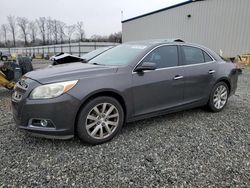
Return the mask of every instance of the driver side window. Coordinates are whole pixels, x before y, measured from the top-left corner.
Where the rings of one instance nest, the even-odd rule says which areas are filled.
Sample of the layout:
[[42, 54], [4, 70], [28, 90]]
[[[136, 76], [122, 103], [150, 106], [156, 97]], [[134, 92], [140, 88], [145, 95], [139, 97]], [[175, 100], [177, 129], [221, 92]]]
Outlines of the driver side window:
[[177, 46], [173, 46], [169, 45], [167, 46], [163, 46], [159, 47], [154, 50], [149, 54], [145, 57], [142, 63], [145, 62], [149, 62], [156, 63], [157, 69], [162, 68], [177, 66], [178, 66], [178, 51]]

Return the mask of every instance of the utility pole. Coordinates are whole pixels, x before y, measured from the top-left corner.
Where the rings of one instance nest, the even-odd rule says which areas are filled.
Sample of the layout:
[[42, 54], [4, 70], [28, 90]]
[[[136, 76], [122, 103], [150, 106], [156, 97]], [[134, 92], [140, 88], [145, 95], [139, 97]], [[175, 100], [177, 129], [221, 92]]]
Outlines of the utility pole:
[[123, 20], [123, 10], [121, 10], [121, 23]]

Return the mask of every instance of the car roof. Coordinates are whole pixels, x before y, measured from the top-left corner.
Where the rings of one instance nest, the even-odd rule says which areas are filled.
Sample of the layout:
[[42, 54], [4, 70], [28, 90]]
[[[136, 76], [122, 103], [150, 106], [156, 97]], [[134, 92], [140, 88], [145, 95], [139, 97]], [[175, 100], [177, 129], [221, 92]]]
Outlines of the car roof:
[[152, 39], [146, 40], [136, 41], [126, 42], [126, 44], [138, 44], [151, 45], [165, 43], [174, 43], [179, 42], [184, 43], [184, 41], [183, 40], [178, 38], [173, 38], [175, 39]]
[[209, 49], [204, 46], [193, 43], [186, 42], [183, 40], [178, 38], [174, 38], [172, 39], [154, 39], [138, 41], [133, 41], [124, 43], [124, 44], [139, 45], [144, 45], [150, 47], [152, 47], [160, 45], [169, 44], [180, 45], [184, 45], [196, 47], [203, 49], [207, 49], [205, 50]]
[[124, 43], [124, 44], [139, 45], [144, 45], [150, 47], [154, 47], [160, 45], [168, 44], [179, 45], [184, 45], [196, 47], [204, 50], [208, 52], [217, 60], [219, 60], [220, 59], [218, 55], [215, 52], [208, 48], [204, 46], [198, 44], [186, 42], [184, 40], [177, 38], [168, 39], [152, 39], [148, 40], [134, 41]]
[[148, 45], [148, 46], [164, 44], [179, 44], [192, 46], [196, 47], [205, 48], [207, 47], [198, 44], [186, 42], [183, 40], [178, 38], [174, 38], [172, 39], [152, 39], [148, 40], [134, 41], [124, 43], [126, 44], [136, 44], [134, 45], [139, 44], [137, 45], [141, 44]]

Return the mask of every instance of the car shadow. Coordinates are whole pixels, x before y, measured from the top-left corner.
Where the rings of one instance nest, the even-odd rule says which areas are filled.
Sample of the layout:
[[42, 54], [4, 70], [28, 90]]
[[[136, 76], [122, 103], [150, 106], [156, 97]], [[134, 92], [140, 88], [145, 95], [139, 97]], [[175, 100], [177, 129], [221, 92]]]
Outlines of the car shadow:
[[192, 116], [195, 114], [200, 113], [207, 114], [205, 113], [211, 114], [211, 112], [210, 112], [203, 107], [197, 107], [199, 108], [195, 108], [187, 110], [176, 112], [171, 113], [163, 115], [153, 117], [145, 119], [132, 122], [128, 123], [125, 124], [123, 128], [125, 130], [129, 130], [134, 131], [132, 129], [140, 128], [144, 129], [142, 128], [157, 126], [157, 124], [164, 123], [162, 122], [167, 123], [171, 121], [176, 119], [181, 120], [181, 119], [185, 120], [185, 118]]

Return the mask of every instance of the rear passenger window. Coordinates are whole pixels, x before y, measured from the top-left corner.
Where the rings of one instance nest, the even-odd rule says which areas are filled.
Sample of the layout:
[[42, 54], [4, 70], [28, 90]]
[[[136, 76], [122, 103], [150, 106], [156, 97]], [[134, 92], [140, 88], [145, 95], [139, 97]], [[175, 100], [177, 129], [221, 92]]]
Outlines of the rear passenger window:
[[159, 68], [164, 68], [169, 67], [178, 66], [178, 53], [177, 46], [172, 46], [168, 45], [170, 46], [163, 46], [159, 47], [151, 52], [151, 53], [144, 58], [143, 62], [151, 62], [156, 63], [158, 69]]
[[204, 56], [205, 60], [205, 62], [210, 62], [214, 60], [207, 54], [207, 53], [203, 51]]
[[203, 51], [201, 49], [193, 47], [184, 46], [182, 47], [183, 51], [183, 56], [184, 64], [188, 65], [191, 64], [196, 64], [205, 62], [204, 60]]

